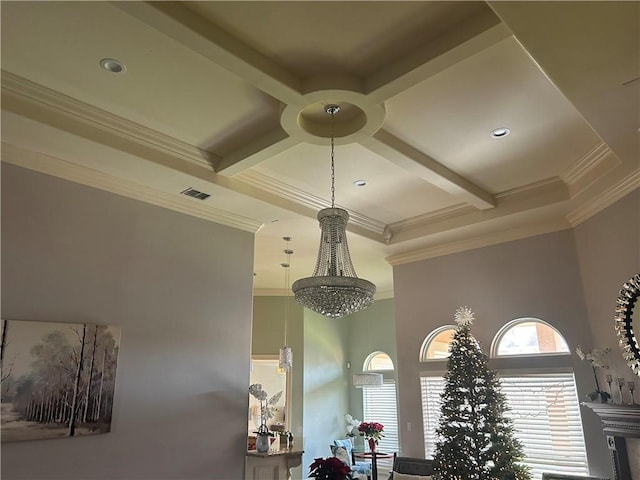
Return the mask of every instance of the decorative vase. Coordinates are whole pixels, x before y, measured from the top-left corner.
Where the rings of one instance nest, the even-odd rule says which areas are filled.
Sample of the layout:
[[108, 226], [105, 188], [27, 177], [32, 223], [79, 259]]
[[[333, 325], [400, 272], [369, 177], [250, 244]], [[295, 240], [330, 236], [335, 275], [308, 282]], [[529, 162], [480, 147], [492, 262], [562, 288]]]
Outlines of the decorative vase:
[[267, 426], [263, 421], [257, 430], [256, 447], [257, 452], [262, 453], [268, 452], [270, 448], [272, 435], [271, 437]]
[[610, 395], [606, 392], [598, 390], [595, 391], [590, 393], [587, 396], [591, 402], [598, 403], [608, 403], [609, 401]]
[[270, 435], [258, 434], [256, 440], [256, 451], [259, 453], [265, 453], [269, 451], [270, 446], [271, 442], [270, 439], [271, 439]]
[[369, 438], [368, 441], [369, 447], [372, 453], [376, 451], [377, 443], [375, 438]]

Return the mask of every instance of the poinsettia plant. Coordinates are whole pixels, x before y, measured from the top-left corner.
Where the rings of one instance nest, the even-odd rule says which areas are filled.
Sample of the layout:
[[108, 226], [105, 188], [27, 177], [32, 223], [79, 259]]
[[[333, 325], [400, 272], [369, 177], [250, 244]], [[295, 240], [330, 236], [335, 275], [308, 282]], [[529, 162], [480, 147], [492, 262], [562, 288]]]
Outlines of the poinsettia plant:
[[310, 466], [310, 470], [309, 477], [318, 479], [319, 480], [351, 480], [351, 469], [343, 461], [336, 457], [329, 457], [325, 459], [320, 457], [321, 458], [315, 458], [313, 463]]
[[383, 433], [384, 425], [377, 422], [361, 422], [358, 428], [360, 435], [368, 439], [375, 439], [376, 442], [384, 436]]

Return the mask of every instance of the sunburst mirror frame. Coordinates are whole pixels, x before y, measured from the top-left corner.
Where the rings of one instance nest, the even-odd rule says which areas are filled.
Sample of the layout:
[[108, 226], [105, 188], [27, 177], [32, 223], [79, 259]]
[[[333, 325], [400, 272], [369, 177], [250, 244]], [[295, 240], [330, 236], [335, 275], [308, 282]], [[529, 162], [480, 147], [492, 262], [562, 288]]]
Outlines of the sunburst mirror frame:
[[636, 317], [634, 321], [633, 313], [634, 307], [640, 295], [640, 274], [636, 274], [624, 283], [616, 302], [615, 313], [615, 328], [618, 338], [618, 342], [622, 350], [625, 360], [634, 373], [640, 376], [640, 348], [634, 326], [635, 321], [635, 329], [640, 331], [640, 312], [636, 312]]

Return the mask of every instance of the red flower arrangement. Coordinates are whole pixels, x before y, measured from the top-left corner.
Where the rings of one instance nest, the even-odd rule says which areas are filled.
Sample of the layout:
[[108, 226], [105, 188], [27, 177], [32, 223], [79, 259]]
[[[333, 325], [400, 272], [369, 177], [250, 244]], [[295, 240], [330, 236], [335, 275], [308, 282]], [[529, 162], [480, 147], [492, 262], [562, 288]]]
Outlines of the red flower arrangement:
[[315, 458], [313, 463], [310, 466], [310, 472], [309, 477], [318, 479], [319, 480], [346, 480], [351, 479], [351, 470], [349, 466], [345, 465], [339, 458], [333, 457], [329, 457], [327, 458]]
[[362, 422], [358, 428], [360, 435], [368, 439], [372, 438], [376, 440], [376, 444], [380, 438], [384, 436], [382, 433], [385, 426], [377, 422]]
[[378, 443], [379, 439], [385, 436], [382, 434], [384, 427], [383, 425], [377, 422], [362, 422], [358, 428], [360, 435], [365, 437], [368, 441], [369, 447], [372, 452], [376, 450], [376, 446]]

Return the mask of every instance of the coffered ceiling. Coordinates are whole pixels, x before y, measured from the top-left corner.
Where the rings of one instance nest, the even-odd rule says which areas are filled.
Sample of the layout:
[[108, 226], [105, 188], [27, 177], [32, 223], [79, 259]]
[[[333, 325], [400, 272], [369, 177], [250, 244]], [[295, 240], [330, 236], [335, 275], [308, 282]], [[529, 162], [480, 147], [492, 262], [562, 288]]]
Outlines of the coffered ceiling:
[[[375, 2], [361, 1], [243, 2], [2, 2], [2, 160], [18, 165], [256, 233], [255, 290], [257, 294], [281, 293], [284, 288], [284, 236], [292, 237], [291, 280], [311, 275], [320, 238], [315, 213], [330, 204], [330, 117], [323, 111], [327, 104], [339, 104], [342, 110], [335, 118], [335, 203], [351, 213], [349, 244], [357, 274], [377, 284], [380, 298], [393, 295], [392, 265], [575, 226], [639, 185], [640, 15], [639, 2]], [[127, 69], [118, 74], [100, 67], [103, 58], [117, 59]], [[204, 201], [179, 195], [188, 187], [212, 195]], [[495, 128], [508, 128], [511, 134], [497, 139], [489, 136]]]

